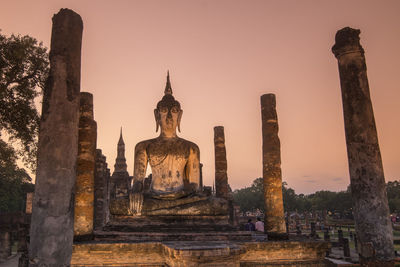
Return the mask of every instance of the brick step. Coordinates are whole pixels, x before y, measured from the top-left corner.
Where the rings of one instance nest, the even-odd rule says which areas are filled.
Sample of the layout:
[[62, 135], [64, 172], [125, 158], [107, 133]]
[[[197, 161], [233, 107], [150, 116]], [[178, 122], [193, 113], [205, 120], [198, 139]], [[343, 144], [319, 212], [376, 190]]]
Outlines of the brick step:
[[249, 232], [244, 231], [230, 232], [215, 232], [211, 231], [207, 233], [205, 232], [194, 232], [190, 233], [176, 232], [166, 232], [162, 233], [148, 232], [129, 232], [107, 231], [95, 231], [94, 240], [99, 241], [110, 241], [114, 242], [119, 241], [143, 242], [170, 241], [249, 241], [253, 240], [253, 235]]
[[146, 225], [142, 226], [126, 224], [126, 225], [121, 224], [117, 225], [108, 225], [103, 228], [104, 231], [132, 232], [153, 232], [157, 233], [174, 232], [184, 233], [203, 232], [226, 232], [237, 231], [237, 228], [230, 225]]

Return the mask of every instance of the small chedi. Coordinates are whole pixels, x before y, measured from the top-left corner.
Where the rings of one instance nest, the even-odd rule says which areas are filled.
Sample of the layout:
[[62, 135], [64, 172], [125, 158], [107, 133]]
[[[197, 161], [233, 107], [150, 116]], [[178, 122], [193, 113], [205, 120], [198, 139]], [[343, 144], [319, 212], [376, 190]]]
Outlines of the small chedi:
[[[228, 216], [228, 199], [214, 197], [207, 193], [203, 192], [200, 181], [200, 152], [198, 146], [192, 142], [188, 141], [177, 136], [177, 128], [180, 133], [180, 123], [183, 111], [179, 102], [174, 98], [168, 72], [166, 85], [163, 98], [159, 101], [154, 112], [156, 124], [156, 132], [160, 131], [160, 135], [155, 138], [139, 142], [135, 147], [134, 172], [130, 188], [129, 195], [117, 197], [111, 200], [110, 211], [112, 215], [130, 215], [134, 217], [153, 216]], [[145, 178], [148, 165], [150, 165], [152, 174], [149, 178]]]

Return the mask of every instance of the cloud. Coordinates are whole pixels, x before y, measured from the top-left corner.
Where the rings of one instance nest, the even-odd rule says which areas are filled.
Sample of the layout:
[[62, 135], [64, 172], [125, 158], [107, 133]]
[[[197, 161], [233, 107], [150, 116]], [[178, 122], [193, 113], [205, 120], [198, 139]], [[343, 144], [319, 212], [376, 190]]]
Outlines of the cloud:
[[305, 180], [305, 182], [310, 183], [315, 183], [318, 181], [314, 180], [310, 179], [312, 180]]

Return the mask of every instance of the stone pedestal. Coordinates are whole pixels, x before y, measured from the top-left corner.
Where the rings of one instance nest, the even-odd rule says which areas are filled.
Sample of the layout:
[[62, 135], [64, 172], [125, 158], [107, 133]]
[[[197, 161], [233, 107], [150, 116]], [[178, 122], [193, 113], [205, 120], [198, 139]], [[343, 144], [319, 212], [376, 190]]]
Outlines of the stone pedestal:
[[393, 260], [394, 254], [392, 228], [389, 218], [389, 211], [382, 163], [372, 105], [369, 90], [364, 53], [359, 41], [360, 31], [346, 27], [337, 32], [332, 50], [338, 62], [342, 95], [346, 139], [354, 215], [357, 235], [361, 244], [360, 255], [360, 260], [366, 262], [389, 262]]
[[284, 213], [282, 190], [281, 163], [280, 150], [280, 141], [278, 135], [278, 124], [276, 110], [275, 94], [266, 94], [261, 96], [262, 129], [263, 145], [263, 175], [264, 187], [265, 209], [265, 230], [271, 239], [287, 239], [286, 227]]
[[228, 184], [227, 169], [226, 150], [225, 145], [224, 126], [215, 126], [214, 129], [214, 137], [215, 159], [215, 184], [216, 196], [221, 198], [228, 199]]
[[94, 199], [94, 183], [95, 161], [95, 155], [97, 135], [97, 125], [94, 120], [93, 111], [93, 95], [83, 91], [80, 95], [80, 107], [79, 130], [78, 147], [77, 170], [77, 175], [75, 189], [75, 200], [74, 223], [74, 235], [78, 237], [89, 236], [93, 233]]
[[53, 17], [53, 23], [50, 54], [50, 73], [44, 91], [42, 112], [39, 135], [37, 168], [30, 234], [30, 266], [66, 266], [70, 263], [73, 239], [73, 223], [74, 189], [76, 177], [76, 166], [78, 143], [79, 100], [80, 84], [81, 58], [81, 45], [83, 24], [80, 16], [71, 10], [63, 9]]

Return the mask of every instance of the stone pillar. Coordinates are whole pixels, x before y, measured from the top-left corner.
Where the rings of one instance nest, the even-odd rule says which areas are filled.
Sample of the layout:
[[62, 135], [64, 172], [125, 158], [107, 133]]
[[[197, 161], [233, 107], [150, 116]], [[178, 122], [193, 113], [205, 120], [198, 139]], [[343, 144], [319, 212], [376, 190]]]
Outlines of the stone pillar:
[[228, 199], [228, 184], [227, 169], [226, 150], [225, 145], [224, 126], [215, 126], [214, 129], [214, 137], [215, 159], [215, 184], [216, 196], [221, 198]]
[[280, 141], [278, 135], [278, 125], [276, 109], [276, 102], [274, 94], [266, 94], [261, 96], [262, 129], [263, 147], [263, 174], [264, 190], [265, 212], [265, 229], [270, 239], [287, 239], [284, 211], [283, 203], [282, 188], [281, 166], [280, 145]]
[[0, 260], [7, 260], [7, 259], [11, 254], [11, 232], [5, 231], [0, 231]]
[[102, 153], [101, 149], [96, 149], [95, 168], [94, 194], [95, 203], [94, 208], [94, 229], [100, 229], [104, 226], [107, 221], [108, 211], [109, 207], [108, 196], [109, 191], [108, 187], [108, 183], [110, 175], [109, 170], [107, 167], [106, 158]]
[[94, 120], [93, 109], [93, 95], [83, 91], [80, 95], [80, 108], [78, 144], [77, 173], [75, 188], [75, 201], [74, 224], [74, 235], [80, 237], [92, 235], [93, 231], [94, 201], [94, 179], [95, 159], [95, 155], [97, 135], [97, 125]]
[[32, 214], [32, 208], [33, 198], [33, 194], [34, 193], [30, 192], [26, 194], [26, 202], [25, 213], [28, 214]]
[[[328, 228], [326, 228], [324, 232], [324, 241], [329, 242], [330, 242], [330, 237]], [[331, 248], [328, 248], [330, 249], [326, 251], [326, 257], [328, 257], [331, 251]]]
[[202, 192], [203, 190], [203, 173], [202, 168], [203, 170], [203, 164], [201, 163], [199, 164], [200, 172], [200, 176], [199, 187]]
[[53, 18], [53, 23], [50, 54], [50, 73], [44, 91], [42, 113], [40, 126], [35, 191], [32, 214], [30, 234], [30, 266], [68, 266], [71, 258], [73, 238], [74, 187], [76, 178], [76, 166], [78, 143], [79, 100], [80, 84], [81, 58], [81, 45], [83, 25], [80, 15], [68, 9], [61, 9]]
[[103, 224], [105, 225], [108, 223], [110, 215], [110, 208], [109, 210], [110, 202], [110, 181], [111, 173], [109, 168], [107, 167], [108, 165], [106, 161], [106, 157], [104, 156], [103, 155], [106, 169], [104, 183], [104, 188], [103, 192], [104, 196], [104, 200], [103, 211], [104, 209]]
[[316, 224], [315, 222], [311, 222], [310, 226], [311, 230], [310, 228], [311, 231], [310, 236], [312, 237], [316, 237], [317, 233], [316, 235]]
[[340, 228], [338, 231], [338, 241], [341, 245], [343, 242], [343, 232]]
[[344, 259], [347, 260], [351, 260], [350, 250], [349, 243], [349, 239], [347, 238], [343, 238], [343, 242], [342, 243], [343, 247], [343, 251]]
[[394, 260], [394, 253], [392, 229], [389, 217], [389, 211], [382, 163], [372, 105], [369, 90], [364, 52], [359, 40], [360, 31], [346, 27], [338, 31], [335, 38], [335, 44], [331, 49], [338, 61], [343, 107], [348, 159], [354, 215], [357, 235], [361, 246], [361, 262], [378, 262], [381, 264]]

